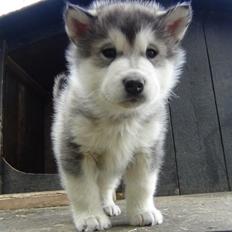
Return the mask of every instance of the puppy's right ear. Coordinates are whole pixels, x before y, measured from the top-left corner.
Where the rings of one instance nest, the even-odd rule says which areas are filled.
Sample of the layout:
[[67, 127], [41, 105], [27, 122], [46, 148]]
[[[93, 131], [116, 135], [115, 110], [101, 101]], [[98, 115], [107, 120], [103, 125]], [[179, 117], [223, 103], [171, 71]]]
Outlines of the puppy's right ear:
[[190, 4], [191, 3], [183, 2], [185, 3], [178, 4], [174, 7], [170, 8], [167, 12], [160, 16], [160, 20], [161, 24], [172, 40], [176, 43], [180, 42], [183, 38], [188, 27], [192, 19], [192, 8]]
[[95, 17], [87, 11], [83, 9], [78, 6], [68, 3], [67, 2], [66, 8], [64, 12], [64, 17], [66, 33], [67, 33], [69, 37], [73, 42], [77, 42], [79, 38], [84, 36], [89, 29], [91, 24], [93, 21]]

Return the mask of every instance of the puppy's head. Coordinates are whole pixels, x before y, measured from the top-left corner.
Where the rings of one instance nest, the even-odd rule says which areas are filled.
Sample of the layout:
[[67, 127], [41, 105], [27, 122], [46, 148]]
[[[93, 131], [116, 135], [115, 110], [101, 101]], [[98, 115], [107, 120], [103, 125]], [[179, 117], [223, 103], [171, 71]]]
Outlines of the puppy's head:
[[88, 10], [72, 5], [68, 5], [64, 15], [66, 31], [73, 45], [69, 51], [69, 60], [72, 66], [76, 71], [77, 75], [74, 77], [87, 93], [93, 94], [103, 101], [126, 108], [134, 108], [144, 104], [149, 104], [168, 97], [170, 91], [176, 83], [180, 68], [184, 61], [184, 53], [179, 47], [179, 43], [183, 38], [192, 16], [191, 8], [189, 4], [183, 3], [167, 10], [162, 9], [154, 4], [148, 3], [144, 4], [137, 2], [106, 3], [96, 4]]

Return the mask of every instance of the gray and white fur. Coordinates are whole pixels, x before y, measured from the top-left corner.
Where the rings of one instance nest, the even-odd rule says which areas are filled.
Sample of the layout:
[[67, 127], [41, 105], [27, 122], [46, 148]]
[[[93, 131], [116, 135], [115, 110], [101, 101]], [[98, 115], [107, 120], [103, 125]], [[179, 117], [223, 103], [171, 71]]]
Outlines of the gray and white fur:
[[180, 4], [168, 9], [164, 9], [155, 3], [140, 1], [96, 1], [90, 8], [85, 9], [69, 4], [64, 13], [65, 27], [71, 43], [67, 51], [68, 73], [60, 75], [55, 82], [54, 91], [54, 103], [55, 111], [52, 132], [53, 146], [62, 182], [71, 204], [73, 218], [77, 231], [86, 231], [103, 230], [111, 226], [108, 216], [115, 216], [121, 213], [120, 209], [112, 198], [122, 176], [125, 180], [126, 190], [127, 212], [129, 223], [133, 225], [142, 226], [160, 224], [164, 221], [161, 212], [155, 207], [153, 198], [164, 154], [163, 146], [165, 138], [167, 119], [167, 102], [172, 90], [178, 81], [185, 58], [185, 52], [180, 48], [180, 43], [192, 18], [191, 6], [187, 3]]

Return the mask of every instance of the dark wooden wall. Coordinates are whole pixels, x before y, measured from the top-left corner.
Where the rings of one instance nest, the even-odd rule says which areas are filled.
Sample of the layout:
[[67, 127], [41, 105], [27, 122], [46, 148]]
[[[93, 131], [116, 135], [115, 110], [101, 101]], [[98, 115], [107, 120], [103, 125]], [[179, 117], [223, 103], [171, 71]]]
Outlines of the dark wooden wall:
[[[44, 111], [45, 97], [33, 88], [33, 85], [30, 85], [30, 80], [20, 67], [7, 59], [6, 65], [4, 87], [3, 122], [3, 153], [6, 155], [8, 162], [18, 169], [27, 172], [44, 172], [44, 144], [43, 140], [44, 120]], [[25, 79], [26, 76], [29, 79]]]
[[[216, 30], [212, 33], [215, 14], [211, 14], [206, 17], [201, 16], [195, 17], [183, 45], [187, 51], [187, 64], [185, 67], [183, 77], [181, 83], [176, 89], [176, 93], [179, 97], [171, 102], [171, 117], [176, 159], [176, 163], [179, 180], [179, 190], [181, 194], [190, 193], [218, 191], [226, 191], [230, 189], [230, 183], [229, 181], [232, 177], [228, 175], [229, 169], [227, 166], [232, 163], [225, 158], [231, 156], [231, 150], [226, 152], [224, 148], [229, 145], [228, 140], [229, 136], [231, 137], [232, 127], [228, 128], [229, 133], [225, 136], [222, 135], [222, 126], [229, 117], [222, 119], [219, 109], [228, 112], [225, 105], [226, 98], [220, 102], [217, 100], [225, 94], [225, 90], [216, 85], [216, 81], [218, 81], [219, 76], [215, 76], [213, 68], [219, 72], [224, 69], [221, 65], [213, 64], [216, 56], [220, 53], [214, 49], [221, 43], [223, 47], [230, 41], [229, 37], [224, 35]], [[217, 37], [216, 45], [209, 42]], [[219, 74], [222, 82], [225, 75]], [[228, 66], [226, 73], [232, 73]], [[225, 53], [230, 52], [228, 48], [223, 51]], [[232, 79], [230, 79], [230, 86], [232, 83]], [[225, 31], [231, 30], [228, 27]], [[211, 35], [208, 31], [211, 30]], [[223, 61], [226, 58], [222, 57]]]
[[[175, 92], [178, 97], [172, 100], [170, 104], [172, 140], [168, 142], [167, 152], [169, 155], [162, 175], [166, 177], [166, 186], [172, 195], [178, 192], [182, 194], [205, 192], [226, 191], [231, 190], [232, 182], [232, 125], [231, 121], [232, 117], [232, 60], [230, 56], [232, 49], [231, 43], [232, 39], [232, 30], [231, 26], [232, 20], [231, 14], [227, 13], [221, 14], [213, 11], [206, 13], [196, 13], [193, 22], [185, 39], [183, 45], [187, 52], [187, 63], [185, 67], [182, 79]], [[177, 172], [170, 171], [170, 167], [174, 167], [175, 162]], [[160, 193], [163, 194], [163, 183], [161, 178], [161, 184]], [[177, 181], [174, 180], [177, 175]]]
[[[232, 107], [232, 61], [230, 57], [232, 53], [232, 31], [231, 27], [232, 17], [230, 13], [223, 12], [216, 10], [215, 5], [203, 3], [197, 0], [193, 1], [194, 9], [194, 18], [183, 44], [187, 52], [187, 61], [181, 81], [175, 91], [177, 97], [171, 99], [169, 108], [170, 120], [166, 146], [166, 160], [161, 175], [158, 191], [158, 195], [169, 195], [208, 192], [225, 191], [231, 190], [232, 182]], [[68, 40], [64, 33], [62, 24], [54, 23], [51, 18], [52, 23], [45, 27], [35, 29], [16, 38], [9, 32], [5, 33], [11, 38], [7, 41], [8, 47], [8, 63], [5, 75], [7, 79], [5, 83], [5, 108], [3, 108], [4, 123], [4, 158], [16, 168], [26, 172], [34, 172], [55, 173], [56, 170], [50, 143], [50, 129], [52, 109], [51, 92], [54, 76], [65, 69], [64, 53]], [[5, 192], [17, 192], [17, 177], [26, 179], [23, 173], [12, 174], [8, 167], [1, 169], [13, 177], [7, 176], [4, 180], [8, 182], [3, 188]], [[49, 176], [45, 175], [44, 182], [39, 175], [38, 189], [52, 189], [44, 183], [50, 183], [47, 178], [54, 179], [54, 175]], [[25, 191], [33, 189], [28, 178], [28, 182], [23, 183], [29, 187]], [[28, 30], [25, 24], [23, 30]]]

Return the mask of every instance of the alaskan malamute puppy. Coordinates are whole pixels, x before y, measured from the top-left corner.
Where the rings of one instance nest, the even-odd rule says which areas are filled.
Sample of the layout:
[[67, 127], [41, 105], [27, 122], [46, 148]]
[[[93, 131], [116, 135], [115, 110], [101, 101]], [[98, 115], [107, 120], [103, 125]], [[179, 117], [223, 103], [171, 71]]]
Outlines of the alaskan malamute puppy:
[[165, 136], [167, 120], [167, 106], [168, 98], [179, 77], [182, 66], [185, 60], [183, 51], [180, 47], [180, 43], [191, 20], [192, 12], [189, 4], [183, 3], [166, 10], [155, 3], [145, 2], [139, 1], [97, 1], [88, 9], [84, 9], [78, 6], [68, 5], [64, 13], [65, 27], [71, 42], [67, 52], [68, 74], [57, 77], [54, 89], [54, 96], [55, 112], [52, 133], [54, 149], [62, 182], [71, 204], [74, 223], [78, 231], [86, 231], [103, 230], [111, 226], [108, 216], [115, 216], [121, 213], [120, 209], [113, 200], [113, 196], [121, 178], [125, 177], [126, 189], [126, 203], [128, 219], [131, 225], [142, 226], [161, 224], [163, 220], [162, 213], [155, 207], [153, 199], [159, 172], [162, 162], [164, 153], [163, 146]]

